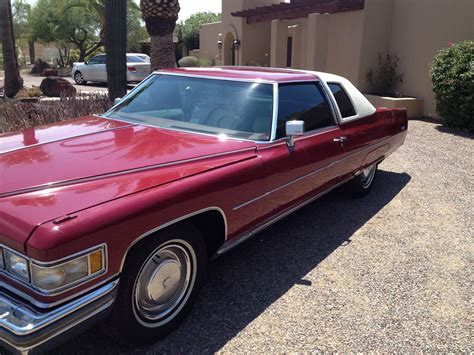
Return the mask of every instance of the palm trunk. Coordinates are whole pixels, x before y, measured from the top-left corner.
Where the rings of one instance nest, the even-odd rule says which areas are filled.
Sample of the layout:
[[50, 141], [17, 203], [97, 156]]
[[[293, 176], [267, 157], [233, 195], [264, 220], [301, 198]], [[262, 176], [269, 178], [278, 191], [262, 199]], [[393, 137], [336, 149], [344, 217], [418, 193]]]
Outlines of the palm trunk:
[[125, 96], [127, 89], [127, 69], [126, 60], [127, 38], [127, 0], [105, 0], [105, 29], [106, 47], [107, 61], [106, 65], [107, 71], [107, 83], [109, 91], [109, 98], [112, 102], [116, 98]]
[[146, 21], [146, 27], [151, 39], [150, 53], [151, 59], [151, 70], [153, 71], [163, 69], [171, 68], [176, 66], [175, 52], [173, 46], [173, 34], [175, 29], [176, 23], [175, 21], [167, 19], [159, 19], [153, 18]]
[[5, 96], [13, 98], [23, 86], [23, 81], [19, 74], [18, 63], [14, 39], [11, 6], [10, 0], [0, 0], [0, 16], [5, 20], [0, 22], [0, 37], [2, 41], [2, 49], [4, 62], [5, 78], [4, 90]]
[[151, 70], [157, 70], [169, 68], [176, 67], [175, 52], [173, 46], [173, 32], [169, 33], [165, 33], [155, 36], [151, 36]]

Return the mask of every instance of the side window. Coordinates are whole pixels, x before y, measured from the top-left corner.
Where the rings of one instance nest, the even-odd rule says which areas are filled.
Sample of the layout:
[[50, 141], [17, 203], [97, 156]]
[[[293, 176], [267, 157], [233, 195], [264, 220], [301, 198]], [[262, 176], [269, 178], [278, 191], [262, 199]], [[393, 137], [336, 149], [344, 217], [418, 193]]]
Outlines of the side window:
[[332, 83], [327, 83], [334, 96], [338, 106], [341, 113], [342, 118], [350, 117], [356, 115], [355, 110], [347, 94], [343, 88], [340, 84]]
[[309, 131], [334, 125], [335, 123], [329, 104], [325, 96], [319, 83], [300, 83], [296, 84], [279, 85], [279, 108], [276, 139], [285, 137], [285, 126], [287, 121], [294, 120], [303, 120], [305, 123], [305, 131]]
[[100, 61], [101, 56], [96, 56], [94, 57], [88, 61], [88, 64], [93, 65], [97, 64], [101, 64], [101, 59]]
[[102, 56], [104, 55], [96, 57], [98, 58], [98, 63], [96, 64], [106, 64], [106, 56]]

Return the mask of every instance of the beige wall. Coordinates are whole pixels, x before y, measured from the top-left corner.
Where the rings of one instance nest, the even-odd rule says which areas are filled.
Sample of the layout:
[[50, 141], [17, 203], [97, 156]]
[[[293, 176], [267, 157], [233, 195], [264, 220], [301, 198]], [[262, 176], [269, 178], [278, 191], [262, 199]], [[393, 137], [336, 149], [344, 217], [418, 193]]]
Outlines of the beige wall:
[[363, 29], [364, 11], [352, 11], [341, 13], [331, 14], [329, 19], [328, 42], [327, 71], [339, 75], [344, 76], [356, 85], [359, 83], [359, 72], [361, 53], [361, 48]]
[[214, 60], [217, 65], [219, 61], [219, 53], [217, 45], [217, 41], [220, 39], [219, 34], [222, 33], [222, 25], [221, 21], [216, 23], [201, 25], [200, 36], [200, 57]]
[[474, 0], [395, 0], [393, 12], [391, 42], [391, 51], [400, 57], [399, 71], [404, 74], [404, 83], [400, 86], [403, 94], [424, 98], [424, 115], [435, 115], [435, 111], [431, 81], [429, 75], [429, 70], [432, 59], [438, 50], [448, 46], [449, 41], [456, 42], [466, 39], [474, 39]]
[[[237, 65], [270, 65], [280, 67], [286, 66], [286, 51], [288, 34], [293, 36], [293, 67], [325, 71], [345, 76], [363, 91], [367, 90], [366, 74], [371, 69], [376, 69], [378, 64], [378, 54], [395, 53], [400, 59], [399, 72], [404, 74], [404, 82], [396, 88], [401, 94], [420, 98], [424, 100], [424, 115], [435, 115], [435, 111], [429, 69], [433, 57], [439, 49], [447, 47], [449, 42], [456, 42], [466, 39], [474, 39], [474, 0], [365, 0], [364, 10], [332, 14], [312, 14], [305, 18], [285, 21], [277, 20], [270, 22], [249, 25], [241, 18], [230, 16], [232, 12], [281, 2], [279, 0], [223, 0], [223, 12], [222, 23], [202, 26], [201, 37], [201, 56], [215, 58], [218, 54], [216, 43], [221, 32], [223, 41], [227, 32], [231, 32], [242, 41], [241, 49], [236, 52]], [[298, 23], [296, 29], [287, 27]]]
[[392, 21], [394, 0], [366, 0], [365, 4], [365, 8], [363, 12], [363, 23], [361, 49], [361, 54], [359, 72], [359, 81], [355, 83], [362, 90], [368, 90], [368, 85], [366, 79], [366, 75], [371, 69], [375, 69], [378, 65], [378, 53], [385, 54], [390, 51], [390, 45], [392, 30]]

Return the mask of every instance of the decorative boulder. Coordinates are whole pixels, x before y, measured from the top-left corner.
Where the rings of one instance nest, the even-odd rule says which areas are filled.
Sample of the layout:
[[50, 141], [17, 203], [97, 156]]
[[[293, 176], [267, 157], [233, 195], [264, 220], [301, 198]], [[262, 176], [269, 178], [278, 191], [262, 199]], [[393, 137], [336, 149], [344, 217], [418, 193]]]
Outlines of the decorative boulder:
[[65, 79], [58, 77], [46, 77], [41, 83], [40, 88], [44, 95], [51, 97], [72, 96], [76, 95], [76, 90], [70, 82]]
[[58, 70], [54, 69], [44, 69], [41, 74], [41, 76], [46, 77], [54, 76], [58, 76], [59, 74]]
[[50, 67], [50, 65], [40, 59], [36, 59], [35, 63], [31, 70], [31, 74], [40, 74], [44, 71], [43, 70], [51, 68]]

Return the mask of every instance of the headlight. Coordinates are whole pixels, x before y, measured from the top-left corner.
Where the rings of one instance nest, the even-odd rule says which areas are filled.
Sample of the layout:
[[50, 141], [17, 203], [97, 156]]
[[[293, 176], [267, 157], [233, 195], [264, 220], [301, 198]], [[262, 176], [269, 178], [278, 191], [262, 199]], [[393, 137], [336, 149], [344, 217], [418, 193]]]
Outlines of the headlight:
[[49, 292], [54, 290], [61, 289], [69, 285], [72, 285], [84, 280], [105, 270], [104, 248], [102, 247], [86, 254], [75, 258], [71, 260], [54, 266], [42, 265], [33, 262], [31, 265], [32, 281], [33, 286], [43, 291]]
[[5, 261], [4, 259], [5, 268], [9, 273], [17, 277], [22, 280], [27, 282], [30, 280], [29, 275], [29, 263], [27, 259], [9, 250], [5, 250], [4, 253]]
[[53, 263], [41, 263], [23, 256], [4, 247], [0, 247], [0, 271], [7, 273], [22, 281], [47, 294], [60, 291], [91, 279], [105, 272], [106, 268], [106, 250], [105, 245], [102, 245]]

